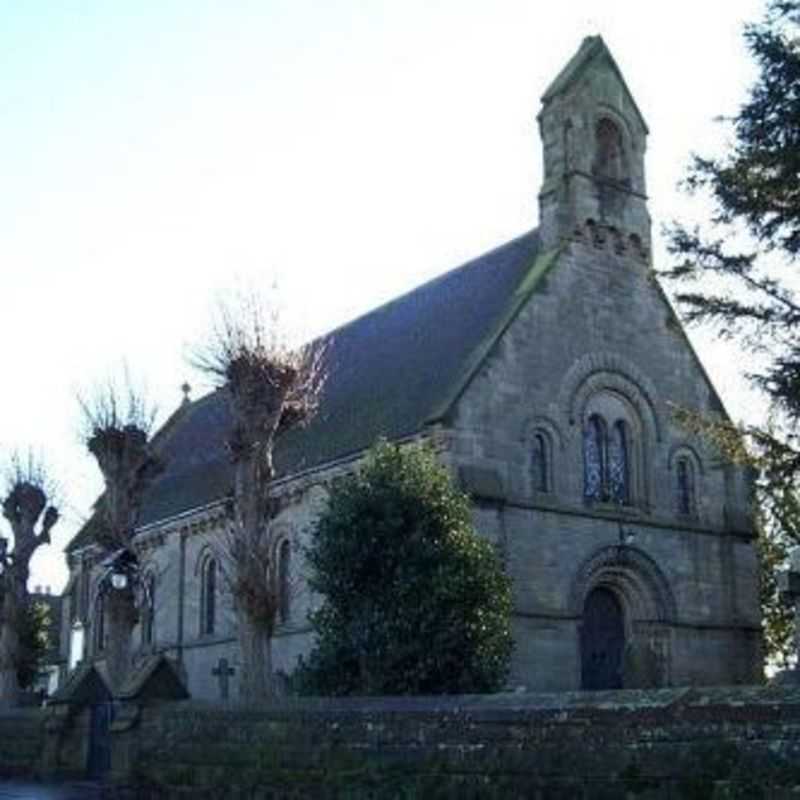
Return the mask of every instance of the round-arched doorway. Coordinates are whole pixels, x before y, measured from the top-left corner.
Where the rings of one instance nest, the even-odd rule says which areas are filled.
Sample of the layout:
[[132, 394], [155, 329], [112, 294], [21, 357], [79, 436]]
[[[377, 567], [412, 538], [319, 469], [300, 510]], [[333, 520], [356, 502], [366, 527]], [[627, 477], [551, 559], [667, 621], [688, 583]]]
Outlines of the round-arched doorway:
[[619, 689], [623, 687], [623, 662], [625, 650], [625, 622], [623, 609], [618, 597], [609, 589], [601, 586], [591, 590], [587, 596], [584, 605], [581, 629], [581, 687], [586, 690]]
[[578, 567], [570, 591], [570, 605], [577, 619], [578, 678], [580, 687], [588, 690], [669, 686], [671, 670], [671, 627], [677, 616], [677, 607], [669, 582], [653, 559], [640, 549], [630, 545], [600, 547]]

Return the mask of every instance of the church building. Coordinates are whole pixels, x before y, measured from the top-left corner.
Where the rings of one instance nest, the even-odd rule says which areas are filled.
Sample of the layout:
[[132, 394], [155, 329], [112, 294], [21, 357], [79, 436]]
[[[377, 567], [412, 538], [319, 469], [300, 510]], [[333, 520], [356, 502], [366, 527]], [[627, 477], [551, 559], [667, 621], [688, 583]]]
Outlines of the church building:
[[[644, 163], [648, 127], [603, 39], [589, 36], [544, 94], [538, 118], [544, 159], [539, 226], [334, 331], [327, 357], [328, 377], [318, 414], [306, 429], [289, 431], [277, 444], [275, 492], [283, 499], [276, 554], [286, 588], [274, 648], [276, 668], [287, 674], [312, 641], [306, 613], [315, 600], [303, 587], [302, 543], [334, 477], [356, 468], [365, 450], [381, 435], [395, 441], [429, 440], [473, 502], [475, 528], [495, 545], [514, 584], [514, 647], [509, 687], [538, 691], [747, 683], [759, 679], [761, 664], [758, 574], [748, 475], [675, 421], [675, 407], [724, 418], [724, 408], [653, 274]], [[146, 493], [135, 543], [154, 601], [136, 628], [135, 659], [162, 652], [178, 664], [193, 698], [234, 698], [240, 669], [231, 603], [211, 543], [223, 526], [232, 470], [224, 446], [229, 411], [223, 393], [216, 392], [180, 407], [153, 440], [164, 469]], [[68, 546], [70, 579], [65, 595], [62, 637], [70, 664], [104, 658], [104, 624], [94, 598], [99, 554], [86, 528]]]

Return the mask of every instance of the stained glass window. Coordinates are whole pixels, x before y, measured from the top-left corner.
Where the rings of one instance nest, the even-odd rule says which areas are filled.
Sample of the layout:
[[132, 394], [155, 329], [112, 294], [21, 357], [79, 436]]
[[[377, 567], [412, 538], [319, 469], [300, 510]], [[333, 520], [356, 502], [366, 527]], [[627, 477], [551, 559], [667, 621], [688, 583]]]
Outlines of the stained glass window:
[[614, 503], [623, 504], [629, 504], [629, 473], [628, 440], [627, 429], [624, 421], [618, 420], [613, 426], [611, 438], [609, 445], [608, 470], [608, 479], [610, 498]]
[[589, 500], [602, 500], [604, 496], [605, 452], [606, 447], [605, 438], [605, 426], [602, 419], [597, 415], [591, 415], [584, 430], [584, 497]]
[[532, 460], [532, 467], [533, 487], [536, 492], [545, 492], [549, 491], [549, 481], [548, 458], [547, 442], [543, 434], [537, 433], [534, 437], [533, 441]]
[[677, 461], [676, 468], [676, 478], [677, 504], [678, 512], [685, 515], [689, 515], [693, 512], [694, 498], [694, 484], [692, 466], [687, 458], [681, 458]]

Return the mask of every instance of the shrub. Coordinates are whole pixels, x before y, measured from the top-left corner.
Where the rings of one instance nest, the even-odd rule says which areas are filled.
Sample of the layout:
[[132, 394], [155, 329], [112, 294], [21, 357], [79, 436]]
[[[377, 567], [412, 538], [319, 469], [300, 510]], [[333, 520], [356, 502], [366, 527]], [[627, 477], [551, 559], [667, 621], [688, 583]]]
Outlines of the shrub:
[[302, 659], [294, 677], [295, 687], [302, 693], [334, 695], [353, 694], [425, 694], [487, 692], [499, 689], [505, 680], [512, 647], [510, 627], [511, 585], [491, 544], [473, 531], [470, 500], [453, 486], [449, 474], [429, 448], [378, 443], [370, 450], [360, 471], [336, 481], [323, 512], [312, 530], [307, 554], [310, 587], [323, 596], [322, 606], [310, 616], [317, 640], [308, 659]]

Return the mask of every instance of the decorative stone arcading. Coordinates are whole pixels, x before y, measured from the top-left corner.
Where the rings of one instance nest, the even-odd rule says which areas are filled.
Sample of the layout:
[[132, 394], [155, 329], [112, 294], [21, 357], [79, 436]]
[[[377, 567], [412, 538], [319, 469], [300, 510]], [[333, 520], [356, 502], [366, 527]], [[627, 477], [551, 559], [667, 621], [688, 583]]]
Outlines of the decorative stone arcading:
[[651, 253], [647, 244], [637, 232], [626, 232], [615, 226], [600, 223], [589, 217], [583, 224], [577, 223], [570, 234], [572, 240], [601, 251], [611, 252], [618, 256], [632, 258], [644, 264], [649, 264]]

